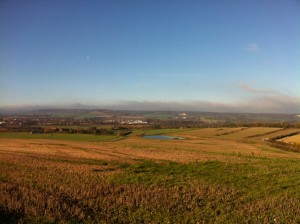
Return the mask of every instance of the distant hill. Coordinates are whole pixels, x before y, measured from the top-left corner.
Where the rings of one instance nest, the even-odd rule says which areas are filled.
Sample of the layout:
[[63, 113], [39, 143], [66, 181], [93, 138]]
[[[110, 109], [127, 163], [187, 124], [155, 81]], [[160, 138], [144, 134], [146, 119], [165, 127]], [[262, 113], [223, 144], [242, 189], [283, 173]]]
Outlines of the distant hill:
[[148, 111], [126, 110], [119, 110], [97, 109], [61, 109], [57, 108], [41, 109], [36, 109], [30, 110], [30, 108], [24, 108], [22, 109], [0, 110], [0, 115], [4, 116], [8, 115], [25, 116], [41, 116], [62, 117], [66, 117], [78, 119], [85, 118], [102, 117], [125, 116], [140, 117], [156, 119], [173, 119], [179, 116], [177, 114], [187, 113], [186, 119], [198, 119], [204, 121], [216, 121], [247, 122], [300, 122], [300, 117], [296, 114], [283, 114], [261, 113], [226, 113], [206, 112], [172, 111]]

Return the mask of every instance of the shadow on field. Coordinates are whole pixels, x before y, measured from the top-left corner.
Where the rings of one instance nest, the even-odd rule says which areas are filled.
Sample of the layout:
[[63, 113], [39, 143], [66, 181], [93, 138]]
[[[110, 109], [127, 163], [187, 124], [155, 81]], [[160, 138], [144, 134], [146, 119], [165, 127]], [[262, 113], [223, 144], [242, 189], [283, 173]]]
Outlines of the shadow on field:
[[5, 211], [2, 209], [0, 209], [0, 223], [4, 224], [19, 223], [19, 221], [24, 220], [25, 216], [25, 214], [21, 212], [17, 211], [10, 212], [6, 211]]

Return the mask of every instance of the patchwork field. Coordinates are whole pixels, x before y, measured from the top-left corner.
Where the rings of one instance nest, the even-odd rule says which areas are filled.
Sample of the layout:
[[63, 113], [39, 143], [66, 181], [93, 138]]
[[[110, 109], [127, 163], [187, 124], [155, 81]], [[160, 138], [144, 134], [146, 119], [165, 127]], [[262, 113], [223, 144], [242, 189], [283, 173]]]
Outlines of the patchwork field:
[[[150, 223], [300, 223], [300, 153], [286, 151], [272, 147], [260, 140], [269, 136], [278, 136], [293, 130], [270, 128], [242, 128], [212, 128], [193, 130], [185, 129], [138, 131], [128, 137], [81, 135], [54, 135], [0, 134], [0, 223], [7, 223]], [[184, 140], [144, 139], [136, 135], [145, 134], [165, 134], [184, 137]]]

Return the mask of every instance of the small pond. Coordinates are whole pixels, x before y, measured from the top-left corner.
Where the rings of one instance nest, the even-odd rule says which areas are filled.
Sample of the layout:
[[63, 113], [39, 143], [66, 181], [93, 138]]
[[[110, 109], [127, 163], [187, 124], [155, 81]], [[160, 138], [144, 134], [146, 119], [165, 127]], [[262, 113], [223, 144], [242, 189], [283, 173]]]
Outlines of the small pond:
[[173, 136], [159, 135], [146, 135], [144, 136], [143, 137], [143, 138], [152, 139], [157, 139], [170, 140], [174, 139], [177, 140], [181, 140], [185, 138]]

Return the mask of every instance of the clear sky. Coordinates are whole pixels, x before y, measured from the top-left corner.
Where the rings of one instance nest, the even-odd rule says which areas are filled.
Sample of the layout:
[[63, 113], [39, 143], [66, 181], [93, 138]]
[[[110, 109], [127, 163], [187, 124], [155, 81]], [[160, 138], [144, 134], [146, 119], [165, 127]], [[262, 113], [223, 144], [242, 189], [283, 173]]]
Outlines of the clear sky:
[[300, 1], [296, 0], [236, 0], [224, 1], [210, 0], [204, 1], [150, 0], [108, 0], [104, 1], [30, 0], [26, 1], [2, 0], [0, 4], [0, 107], [31, 106], [48, 106], [91, 107], [125, 109], [169, 109], [206, 111], [300, 113]]

